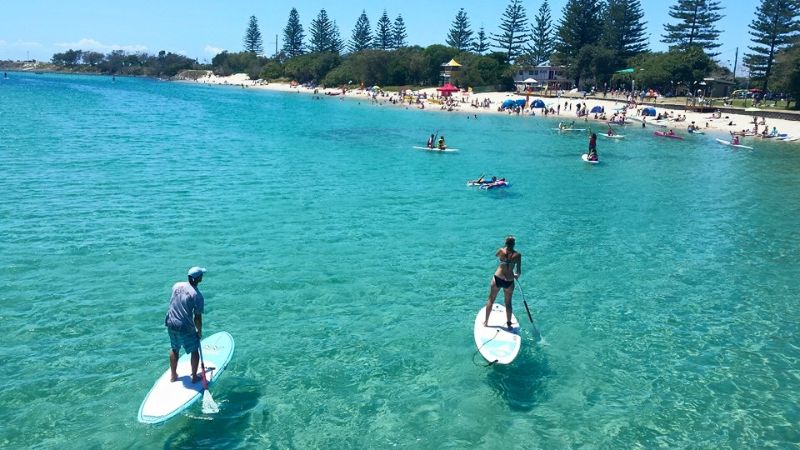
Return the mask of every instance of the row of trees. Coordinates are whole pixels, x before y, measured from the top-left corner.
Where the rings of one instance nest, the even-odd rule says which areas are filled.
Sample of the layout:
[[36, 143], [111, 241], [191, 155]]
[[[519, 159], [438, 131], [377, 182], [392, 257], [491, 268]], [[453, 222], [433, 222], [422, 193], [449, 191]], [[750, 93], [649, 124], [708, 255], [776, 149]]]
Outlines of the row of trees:
[[160, 51], [156, 56], [145, 53], [128, 53], [121, 50], [115, 50], [107, 54], [94, 51], [87, 51], [70, 49], [61, 53], [55, 53], [50, 60], [57, 67], [75, 71], [96, 72], [125, 75], [168, 77], [174, 76], [180, 71], [199, 67], [196, 60], [172, 52]]

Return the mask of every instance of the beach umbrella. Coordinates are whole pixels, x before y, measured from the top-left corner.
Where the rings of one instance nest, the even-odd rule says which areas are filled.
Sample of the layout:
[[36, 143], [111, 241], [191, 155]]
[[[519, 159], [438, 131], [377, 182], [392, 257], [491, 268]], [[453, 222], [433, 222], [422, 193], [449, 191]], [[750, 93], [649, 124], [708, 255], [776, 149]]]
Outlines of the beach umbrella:
[[642, 111], [642, 115], [645, 116], [655, 116], [657, 115], [656, 110], [655, 108], [644, 108]]
[[515, 106], [515, 101], [511, 99], [507, 99], [501, 104], [501, 108], [505, 109], [508, 108]]
[[543, 108], [545, 107], [545, 103], [541, 99], [537, 99], [533, 101], [532, 106], [535, 108]]
[[603, 107], [601, 106], [594, 106], [591, 110], [590, 112], [593, 113], [602, 113], [603, 111]]
[[516, 99], [518, 100], [514, 100], [514, 105], [518, 107], [524, 107], [526, 102], [526, 100], [524, 99]]
[[524, 83], [528, 83], [537, 84], [539, 83], [534, 79], [532, 78], [528, 78], [523, 81]]

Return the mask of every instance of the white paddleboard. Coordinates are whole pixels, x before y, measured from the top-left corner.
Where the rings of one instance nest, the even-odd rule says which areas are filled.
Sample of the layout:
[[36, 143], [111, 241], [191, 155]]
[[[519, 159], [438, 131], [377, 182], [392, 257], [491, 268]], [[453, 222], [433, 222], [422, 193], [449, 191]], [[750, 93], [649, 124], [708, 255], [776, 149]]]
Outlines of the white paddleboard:
[[441, 150], [437, 148], [431, 148], [419, 146], [414, 146], [413, 148], [415, 149], [428, 151], [433, 152], [439, 152], [443, 153], [448, 152], [458, 152], [459, 150], [460, 149], [454, 148], [452, 148], [448, 147], [443, 150]]
[[484, 325], [486, 307], [481, 308], [476, 317], [474, 327], [474, 339], [480, 353], [489, 363], [510, 364], [517, 356], [521, 347], [520, 327], [516, 318], [512, 313], [512, 326], [510, 330], [506, 324], [506, 311], [505, 306], [496, 302], [492, 308], [487, 326]]
[[626, 136], [617, 134], [613, 135], [601, 134], [600, 135], [606, 138], [613, 139], [622, 139]]
[[[164, 422], [185, 410], [203, 396], [203, 384], [202, 379], [195, 383], [191, 382], [191, 373], [190, 354], [184, 354], [179, 359], [177, 368], [178, 378], [175, 382], [170, 382], [170, 372], [169, 367], [155, 383], [141, 404], [138, 414], [139, 422], [150, 424]], [[234, 349], [234, 342], [232, 336], [226, 332], [219, 332], [203, 339], [201, 343], [208, 384], [213, 384], [224, 371], [232, 357]], [[198, 375], [201, 374], [202, 367], [198, 364]], [[165, 354], [164, 363], [169, 364]]]
[[553, 128], [553, 129], [558, 131], [569, 132], [573, 131], [578, 132], [586, 131], [586, 129], [574, 128], [565, 128], [561, 129], [557, 128]]
[[738, 148], [750, 149], [751, 150], [754, 148], [749, 146], [738, 144], [733, 144], [729, 141], [717, 138], [716, 141], [721, 144]]
[[588, 163], [593, 164], [597, 164], [599, 163], [599, 159], [596, 161], [590, 161], [588, 158], [588, 154], [582, 154], [582, 160]]

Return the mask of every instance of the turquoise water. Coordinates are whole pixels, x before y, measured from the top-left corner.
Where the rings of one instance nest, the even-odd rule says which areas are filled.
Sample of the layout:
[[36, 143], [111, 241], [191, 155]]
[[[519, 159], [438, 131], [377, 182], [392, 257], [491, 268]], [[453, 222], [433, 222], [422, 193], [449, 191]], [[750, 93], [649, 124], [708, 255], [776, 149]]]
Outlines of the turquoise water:
[[[0, 329], [4, 338], [0, 448], [266, 448], [798, 448], [800, 441], [800, 348], [798, 340], [800, 253], [800, 147], [755, 141], [756, 151], [733, 150], [715, 143], [712, 136], [692, 136], [682, 142], [653, 138], [650, 130], [628, 128], [623, 142], [599, 141], [600, 166], [591, 166], [579, 160], [587, 137], [555, 134], [552, 119], [417, 112], [355, 101], [135, 79], [10, 73], [0, 86]], [[221, 413], [204, 417], [199, 404], [161, 427], [137, 423], [138, 404], [167, 365], [168, 340], [162, 324], [171, 285], [196, 263], [209, 269], [201, 288], [206, 297], [205, 334], [226, 330], [236, 338], [237, 350], [227, 372], [211, 389]], [[471, 330], [496, 265], [495, 251], [512, 232], [524, 257], [521, 284], [545, 342], [536, 343], [517, 290], [514, 304], [524, 330], [523, 351], [511, 367], [484, 367], [476, 353]], [[467, 189], [464, 182], [483, 173], [508, 177], [514, 187], [502, 192]], [[443, 155], [414, 150], [436, 128], [461, 152]]]

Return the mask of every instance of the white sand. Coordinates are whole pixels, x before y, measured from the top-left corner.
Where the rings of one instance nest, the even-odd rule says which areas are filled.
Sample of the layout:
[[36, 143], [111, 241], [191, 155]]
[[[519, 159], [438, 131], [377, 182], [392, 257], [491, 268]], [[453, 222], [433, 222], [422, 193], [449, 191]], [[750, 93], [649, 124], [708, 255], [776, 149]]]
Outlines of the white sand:
[[[530, 117], [528, 110], [520, 114], [498, 111], [498, 107], [507, 99], [524, 99], [525, 95], [502, 92], [494, 92], [474, 94], [457, 93], [452, 97], [458, 100], [449, 107], [443, 106], [438, 97], [435, 88], [424, 89], [416, 93], [426, 93], [429, 99], [422, 101], [424, 108], [412, 98], [412, 105], [407, 104], [409, 97], [404, 98], [397, 92], [382, 93], [373, 98], [373, 92], [360, 89], [343, 90], [338, 88], [322, 88], [312, 89], [301, 86], [292, 86], [287, 83], [268, 83], [262, 80], [249, 80], [246, 74], [237, 74], [226, 77], [220, 77], [213, 75], [199, 78], [196, 83], [240, 86], [244, 88], [252, 88], [320, 95], [329, 98], [353, 98], [370, 101], [375, 104], [465, 114], [500, 114]], [[742, 114], [722, 114], [722, 118], [712, 118], [712, 113], [701, 113], [665, 108], [656, 103], [655, 107], [658, 113], [667, 113], [672, 118], [658, 122], [663, 127], [657, 127], [653, 117], [646, 118], [647, 127], [655, 130], [672, 129], [680, 135], [686, 135], [688, 126], [693, 120], [699, 128], [707, 133], [729, 138], [732, 131], [753, 130], [753, 116]], [[622, 99], [564, 98], [542, 97], [532, 94], [530, 100], [541, 98], [545, 104], [554, 108], [560, 103], [561, 107], [560, 114], [548, 115], [549, 118], [578, 123], [583, 121], [596, 122], [595, 127], [599, 132], [606, 129], [605, 120], [594, 119], [595, 114], [591, 113], [585, 118], [576, 116], [576, 104], [585, 103], [589, 112], [595, 105], [604, 107], [608, 120], [613, 114], [615, 109], [624, 107], [627, 103]], [[785, 133], [791, 138], [800, 138], [800, 121], [767, 118], [765, 122], [770, 131], [775, 126], [780, 134]], [[627, 111], [628, 119], [638, 120], [637, 110], [653, 104], [647, 103]], [[471, 101], [481, 103], [487, 99], [491, 102], [489, 108], [471, 106]], [[742, 139], [742, 143], [762, 141], [760, 137], [747, 137]], [[672, 120], [680, 115], [686, 117], [685, 121], [676, 122]], [[542, 117], [541, 109], [534, 109], [537, 118]], [[798, 144], [800, 140], [779, 142]], [[759, 133], [764, 129], [764, 125], [758, 125]], [[572, 110], [563, 106], [572, 103]], [[634, 122], [635, 126], [641, 126], [640, 122]], [[759, 124], [762, 118], [758, 116]]]

